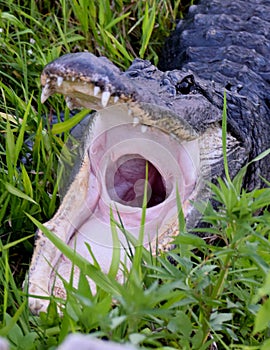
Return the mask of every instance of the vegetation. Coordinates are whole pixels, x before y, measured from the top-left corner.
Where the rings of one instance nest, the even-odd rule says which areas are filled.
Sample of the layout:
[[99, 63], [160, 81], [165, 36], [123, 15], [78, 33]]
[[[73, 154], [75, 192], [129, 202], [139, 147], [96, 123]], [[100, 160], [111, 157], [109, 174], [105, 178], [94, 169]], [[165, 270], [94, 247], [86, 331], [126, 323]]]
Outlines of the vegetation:
[[[176, 248], [172, 251], [155, 257], [140, 247], [135, 250], [131, 271], [126, 273], [126, 281], [123, 286], [114, 281], [115, 267], [107, 277], [99, 269], [77, 256], [47, 230], [48, 237], [79, 266], [82, 271], [78, 290], [66, 283], [67, 301], [52, 299], [48, 312], [35, 316], [30, 314], [27, 305], [27, 293], [21, 288], [32, 252], [35, 230], [51, 217], [59, 205], [57, 174], [60, 154], [69, 134], [70, 124], [62, 124], [60, 120], [69, 120], [70, 115], [61, 96], [56, 96], [44, 105], [40, 103], [40, 90], [39, 76], [45, 64], [62, 54], [87, 49], [99, 55], [105, 55], [120, 67], [126, 68], [135, 56], [150, 59], [156, 64], [164, 38], [183, 14], [184, 8], [180, 1], [91, 1], [60, 1], [53, 4], [49, 1], [15, 1], [1, 1], [0, 24], [1, 63], [0, 136], [0, 226], [1, 241], [0, 276], [0, 336], [8, 338], [12, 349], [54, 349], [71, 332], [78, 331], [122, 343], [128, 342], [147, 349], [224, 349], [267, 350], [270, 346], [269, 334], [270, 316], [270, 242], [269, 238], [270, 218], [269, 212], [264, 209], [270, 205], [270, 188], [255, 190], [249, 193], [240, 188], [245, 168], [232, 181], [228, 176], [211, 187], [218, 206], [216, 210], [209, 202], [202, 219], [212, 227], [206, 230], [220, 238], [220, 245], [214, 245], [186, 231], [179, 205], [179, 224], [182, 234], [175, 240]], [[97, 295], [91, 295], [85, 276], [91, 274], [98, 287]], [[60, 305], [63, 313], [60, 317], [56, 310], [56, 305]], [[64, 162], [70, 163], [70, 155], [66, 151]], [[81, 119], [83, 112], [73, 118]], [[56, 115], [58, 123], [52, 127]], [[112, 217], [112, 231], [116, 225]]]

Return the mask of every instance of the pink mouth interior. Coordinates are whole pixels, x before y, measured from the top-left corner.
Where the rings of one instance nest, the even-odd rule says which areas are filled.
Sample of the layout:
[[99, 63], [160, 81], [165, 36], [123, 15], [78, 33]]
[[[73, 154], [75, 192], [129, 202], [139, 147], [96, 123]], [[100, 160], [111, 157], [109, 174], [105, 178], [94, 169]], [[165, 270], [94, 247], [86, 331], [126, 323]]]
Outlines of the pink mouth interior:
[[[138, 239], [141, 227], [142, 208], [145, 184], [147, 184], [147, 208], [144, 226], [145, 237], [142, 245], [149, 247], [150, 242], [156, 242], [157, 238], [171, 235], [170, 226], [177, 218], [176, 192], [179, 191], [183, 207], [188, 201], [195, 188], [198, 177], [199, 161], [199, 148], [197, 139], [181, 141], [165, 133], [157, 128], [147, 127], [147, 129], [139, 124], [127, 120], [129, 115], [125, 110], [113, 113], [110, 109], [105, 109], [94, 120], [91, 129], [89, 145], [87, 152], [90, 162], [88, 191], [82, 207], [77, 209], [77, 214], [70, 222], [70, 228], [71, 238], [67, 243], [88, 260], [94, 261], [85, 243], [90, 246], [93, 254], [104, 272], [109, 272], [114, 246], [111, 227], [111, 214], [117, 222], [119, 213], [124, 227], [134, 238]], [[62, 255], [58, 262], [57, 272], [68, 281], [72, 263]], [[126, 261], [125, 249], [127, 244], [125, 236], [121, 230], [117, 229], [121, 250], [121, 261]], [[56, 277], [56, 285], [61, 286], [61, 281]], [[148, 179], [145, 179], [146, 171], [146, 163], [148, 167]], [[91, 288], [95, 289], [94, 284], [90, 282]], [[117, 277], [121, 281], [121, 272]], [[55, 276], [51, 275], [51, 284]], [[78, 279], [77, 273], [74, 279]]]
[[[134, 155], [134, 157], [127, 160], [125, 160], [126, 156], [123, 156], [117, 160], [117, 169], [114, 175], [114, 192], [110, 193], [111, 199], [126, 205], [134, 207], [142, 207], [143, 203], [146, 169], [146, 163], [148, 168], [147, 201], [147, 208], [150, 208], [163, 202], [166, 197], [166, 189], [161, 175], [152, 163], [138, 155]], [[107, 178], [112, 174], [107, 173]]]

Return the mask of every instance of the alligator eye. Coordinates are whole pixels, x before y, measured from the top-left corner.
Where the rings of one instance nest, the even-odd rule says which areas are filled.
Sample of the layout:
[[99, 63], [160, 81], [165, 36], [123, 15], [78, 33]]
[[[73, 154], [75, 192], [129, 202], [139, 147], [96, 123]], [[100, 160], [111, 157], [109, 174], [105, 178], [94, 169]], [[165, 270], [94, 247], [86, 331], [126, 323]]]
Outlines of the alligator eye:
[[121, 156], [116, 162], [116, 171], [113, 175], [109, 170], [106, 174], [106, 185], [111, 199], [122, 204], [134, 207], [142, 207], [143, 203], [144, 191], [145, 183], [146, 163], [148, 167], [147, 196], [147, 208], [155, 206], [163, 202], [166, 197], [166, 189], [161, 175], [154, 165], [139, 155]]
[[190, 76], [187, 76], [179, 82], [176, 86], [176, 88], [177, 92], [183, 94], [183, 95], [187, 95], [188, 94], [194, 90], [194, 84], [195, 86], [194, 77], [192, 75], [188, 75]]

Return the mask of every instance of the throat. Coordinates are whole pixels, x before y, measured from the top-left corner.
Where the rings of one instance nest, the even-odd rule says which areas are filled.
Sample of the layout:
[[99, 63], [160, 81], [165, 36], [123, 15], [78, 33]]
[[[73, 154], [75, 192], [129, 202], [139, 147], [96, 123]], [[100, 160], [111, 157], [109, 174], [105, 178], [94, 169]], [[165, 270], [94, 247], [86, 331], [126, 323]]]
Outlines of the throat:
[[[142, 156], [134, 154], [135, 155], [125, 155], [117, 159], [115, 166], [116, 171], [114, 173], [109, 166], [106, 173], [106, 183], [107, 191], [111, 199], [114, 201], [128, 206], [141, 208], [143, 204], [144, 192], [145, 186], [147, 186], [146, 200], [147, 202], [147, 208], [155, 206], [163, 202], [166, 197], [166, 190], [162, 176], [152, 163], [143, 158]], [[146, 171], [148, 173], [148, 177], [146, 180]]]

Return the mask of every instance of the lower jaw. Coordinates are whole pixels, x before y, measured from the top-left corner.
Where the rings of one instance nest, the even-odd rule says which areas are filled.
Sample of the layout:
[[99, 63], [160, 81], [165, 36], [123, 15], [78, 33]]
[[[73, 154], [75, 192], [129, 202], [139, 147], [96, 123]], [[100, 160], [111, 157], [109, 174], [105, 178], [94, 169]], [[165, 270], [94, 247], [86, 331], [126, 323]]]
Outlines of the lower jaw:
[[[123, 283], [125, 278], [125, 274], [122, 270], [129, 270], [132, 264], [130, 257], [130, 248], [133, 252], [139, 243], [139, 234], [141, 227], [140, 225], [131, 228], [122, 224], [118, 223], [122, 228], [117, 230], [119, 242], [116, 245], [112, 240], [112, 234], [111, 227], [108, 223], [101, 222], [98, 218], [93, 216], [84, 224], [80, 228], [74, 237], [69, 241], [68, 245], [92, 264], [98, 264], [100, 268], [105, 274], [109, 273], [115, 249], [120, 250], [120, 260], [119, 269], [115, 278], [119, 283]], [[147, 219], [143, 228], [143, 247], [151, 251], [153, 255], [158, 255], [160, 252], [169, 251], [172, 247], [173, 238], [178, 235], [178, 218], [176, 212], [176, 205], [172, 203], [170, 212], [165, 206], [159, 208], [160, 216], [164, 220], [155, 221], [154, 226], [152, 221]], [[63, 281], [69, 282], [72, 280], [73, 287], [77, 288], [80, 277], [80, 271], [78, 267], [73, 265], [71, 261], [62, 254], [50, 277], [49, 288], [55, 296], [66, 300], [66, 291]], [[88, 282], [92, 293], [95, 294], [97, 289], [96, 285], [92, 279], [87, 277]], [[125, 234], [132, 235], [135, 239], [136, 243], [131, 243]], [[134, 209], [139, 216], [141, 216], [141, 210]], [[113, 210], [113, 218], [117, 217], [117, 211]], [[184, 216], [185, 214], [185, 208], [188, 208], [188, 202], [184, 207]], [[90, 254], [89, 246], [91, 250]]]

